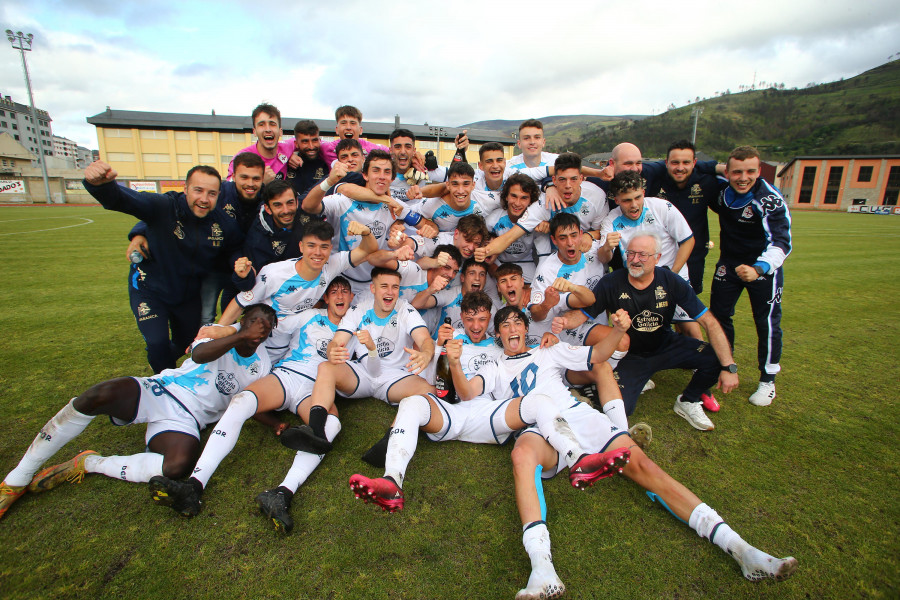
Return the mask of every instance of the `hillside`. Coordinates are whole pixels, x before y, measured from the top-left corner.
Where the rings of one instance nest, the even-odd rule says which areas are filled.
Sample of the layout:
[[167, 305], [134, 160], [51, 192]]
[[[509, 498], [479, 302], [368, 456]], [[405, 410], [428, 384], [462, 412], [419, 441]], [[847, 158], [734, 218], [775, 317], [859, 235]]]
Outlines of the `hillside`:
[[[571, 146], [574, 142], [586, 134], [598, 131], [601, 127], [612, 127], [622, 122], [632, 122], [646, 117], [641, 115], [605, 116], [601, 115], [565, 115], [557, 116], [540, 117], [539, 120], [543, 123], [548, 149], [554, 149]], [[478, 129], [490, 129], [500, 131], [510, 135], [517, 133], [522, 120], [502, 120], [498, 119], [481, 121], [467, 124], [459, 127]]]
[[638, 120], [621, 120], [617, 123], [592, 127], [576, 138], [569, 148], [584, 155], [609, 150], [618, 143], [626, 140], [638, 145], [646, 157], [663, 157], [670, 142], [684, 138], [690, 139], [693, 125], [692, 108], [702, 108], [696, 139], [698, 148], [721, 160], [738, 144], [756, 145], [767, 160], [785, 160], [797, 155], [824, 154], [867, 154], [900, 153], [900, 120], [896, 111], [900, 103], [900, 60], [895, 60], [849, 79], [793, 90], [770, 88], [723, 95], [667, 111], [663, 114]]

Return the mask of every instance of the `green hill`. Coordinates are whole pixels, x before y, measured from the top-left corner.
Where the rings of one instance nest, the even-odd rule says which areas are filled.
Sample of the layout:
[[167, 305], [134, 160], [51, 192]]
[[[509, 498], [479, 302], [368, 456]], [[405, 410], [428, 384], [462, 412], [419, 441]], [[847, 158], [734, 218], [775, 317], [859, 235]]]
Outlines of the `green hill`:
[[900, 154], [900, 120], [896, 112], [900, 102], [900, 60], [895, 60], [849, 79], [798, 89], [767, 89], [725, 94], [719, 97], [704, 100], [651, 117], [593, 126], [564, 146], [583, 155], [610, 150], [616, 144], [625, 141], [636, 143], [647, 157], [663, 157], [669, 144], [677, 139], [690, 138], [693, 126], [692, 109], [703, 108], [698, 124], [696, 143], [699, 149], [721, 160], [737, 145], [747, 144], [757, 146], [767, 160], [785, 160], [797, 155], [828, 154]]
[[[555, 150], [568, 147], [584, 135], [599, 131], [602, 128], [611, 127], [623, 122], [631, 123], [646, 117], [642, 115], [628, 115], [614, 116], [592, 115], [565, 115], [557, 116], [540, 117], [539, 120], [543, 123], [548, 149]], [[500, 131], [510, 135], [516, 134], [522, 120], [503, 120], [498, 119], [475, 122], [464, 125], [460, 127], [478, 129], [490, 129]]]

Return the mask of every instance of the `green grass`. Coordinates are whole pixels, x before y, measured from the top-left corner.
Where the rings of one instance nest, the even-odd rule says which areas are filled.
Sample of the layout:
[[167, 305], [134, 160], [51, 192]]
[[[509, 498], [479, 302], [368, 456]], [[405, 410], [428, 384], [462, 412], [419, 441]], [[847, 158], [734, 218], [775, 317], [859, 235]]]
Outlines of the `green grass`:
[[[714, 433], [700, 434], [672, 412], [672, 403], [688, 375], [673, 371], [656, 375], [657, 388], [642, 397], [633, 420], [646, 420], [655, 427], [650, 456], [717, 510], [749, 542], [778, 556], [795, 555], [801, 570], [788, 582], [755, 584], [743, 580], [734, 561], [648, 500], [629, 480], [615, 478], [580, 494], [561, 476], [545, 484], [555, 564], [571, 598], [817, 598], [897, 598], [900, 593], [897, 423], [900, 218], [800, 212], [794, 214], [795, 251], [787, 262], [784, 307], [785, 349], [776, 402], [769, 408], [752, 407], [745, 399], [755, 388], [755, 336], [745, 296], [736, 316], [741, 388], [723, 400]], [[201, 514], [189, 522], [150, 502], [146, 487], [91, 475], [83, 483], [21, 498], [0, 523], [0, 598], [512, 598], [530, 574], [514, 502], [508, 448], [422, 441], [407, 476], [405, 510], [390, 516], [354, 499], [346, 480], [354, 472], [380, 476], [357, 457], [383, 433], [393, 414], [386, 405], [368, 399], [341, 404], [343, 431], [336, 448], [294, 498], [295, 534], [279, 539], [252, 502], [259, 490], [279, 484], [293, 457], [256, 423], [248, 422], [235, 449], [212, 479]], [[138, 333], [127, 305], [125, 235], [134, 219], [89, 207], [17, 207], [0, 209], [0, 415], [0, 471], [5, 475], [16, 463], [38, 430], [68, 399], [98, 381], [116, 376], [149, 374]], [[104, 454], [130, 454], [143, 450], [143, 427], [116, 428], [100, 418], [58, 455], [61, 461], [88, 447]], [[93, 223], [44, 233], [35, 230], [77, 224], [82, 217]]]

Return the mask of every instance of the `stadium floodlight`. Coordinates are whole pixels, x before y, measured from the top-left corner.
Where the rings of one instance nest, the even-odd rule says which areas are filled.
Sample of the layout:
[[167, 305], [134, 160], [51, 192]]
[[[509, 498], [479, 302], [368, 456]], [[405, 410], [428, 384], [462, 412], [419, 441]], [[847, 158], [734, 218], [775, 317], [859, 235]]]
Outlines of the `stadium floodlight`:
[[[41, 168], [43, 181], [47, 202], [52, 203], [49, 186], [48, 177], [42, 138], [40, 123], [35, 107], [29, 73], [25, 56], [25, 51], [31, 51], [34, 37], [32, 33], [24, 34], [20, 31], [14, 32], [8, 28], [5, 33], [13, 48], [20, 51], [23, 69], [30, 102], [31, 115], [37, 140], [39, 161]], [[52, 149], [52, 141], [50, 146]]]

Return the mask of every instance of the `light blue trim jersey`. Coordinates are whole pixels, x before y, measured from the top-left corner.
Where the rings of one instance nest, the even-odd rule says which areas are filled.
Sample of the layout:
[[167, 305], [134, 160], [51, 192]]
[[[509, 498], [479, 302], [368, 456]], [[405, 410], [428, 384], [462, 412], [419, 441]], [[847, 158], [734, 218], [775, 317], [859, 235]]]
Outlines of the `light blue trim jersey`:
[[[519, 154], [506, 161], [507, 169], [521, 170], [530, 168], [525, 163], [524, 154]], [[541, 152], [541, 161], [538, 166], [541, 167], [553, 166], [559, 154]]]
[[542, 194], [539, 201], [530, 205], [518, 221], [517, 225], [521, 227], [527, 232], [532, 232], [537, 225], [544, 221], [548, 221], [555, 215], [561, 212], [570, 213], [576, 215], [584, 231], [599, 230], [602, 222], [609, 212], [605, 192], [597, 186], [589, 182], [582, 182], [580, 198], [574, 204], [559, 211], [547, 209], [546, 198]]
[[515, 356], [501, 355], [497, 363], [487, 365], [477, 373], [484, 381], [484, 395], [490, 395], [497, 400], [523, 396], [533, 392], [546, 394], [563, 407], [568, 407], [577, 402], [571, 395], [564, 380], [566, 370], [588, 370], [592, 367], [590, 361], [593, 348], [588, 346], [575, 346], [561, 343], [547, 348], [536, 348]]
[[[271, 362], [265, 350], [261, 344], [255, 353], [249, 357], [242, 357], [233, 348], [216, 360], [202, 364], [195, 363], [191, 358], [186, 359], [177, 369], [167, 369], [149, 379], [161, 386], [191, 414], [201, 428], [218, 421], [226, 409], [232, 397], [255, 381], [268, 374], [271, 368]], [[202, 343], [212, 341], [208, 338], [195, 341], [192, 346], [192, 350]]]
[[[298, 314], [287, 317], [278, 323], [278, 327], [291, 332], [291, 338], [289, 348], [284, 358], [274, 365], [277, 367], [282, 367], [307, 376], [312, 379], [316, 378], [318, 365], [327, 360], [326, 349], [333, 338], [338, 326], [329, 320], [327, 309], [311, 309]], [[355, 335], [346, 346], [351, 354], [358, 348]]]
[[[323, 213], [326, 221], [332, 224], [335, 230], [332, 247], [338, 251], [348, 251], [358, 247], [361, 242], [361, 236], [348, 236], [347, 229], [350, 222], [355, 221], [368, 227], [375, 238], [379, 249], [387, 248], [387, 238], [389, 227], [395, 221], [387, 205], [355, 201], [341, 194], [336, 193], [323, 198]], [[372, 266], [367, 261], [346, 270], [343, 275], [349, 279], [364, 283], [370, 281]]]
[[321, 299], [327, 287], [333, 279], [350, 268], [350, 253], [345, 251], [332, 254], [315, 280], [304, 280], [297, 272], [296, 265], [301, 259], [291, 259], [268, 264], [261, 269], [253, 288], [236, 296], [235, 300], [242, 308], [255, 303], [265, 303], [275, 310], [279, 319], [309, 309]]
[[[533, 231], [524, 235], [515, 241], [500, 254], [497, 259], [500, 262], [535, 263], [535, 254], [538, 260], [552, 253], [549, 235], [545, 233], [538, 233]], [[506, 210], [500, 209], [491, 213], [486, 219], [486, 224], [491, 232], [499, 236], [516, 227]], [[530, 282], [532, 277], [528, 276], [525, 281]], [[533, 267], [531, 271], [533, 276]]]
[[460, 360], [462, 369], [467, 378], [470, 379], [475, 376], [478, 372], [489, 364], [496, 364], [503, 353], [501, 347], [497, 345], [496, 341], [492, 336], [488, 336], [483, 340], [477, 343], [471, 341], [470, 337], [466, 333], [464, 329], [455, 329], [453, 333], [452, 339], [457, 340], [462, 340], [463, 344]]
[[[433, 319], [436, 324], [432, 331], [432, 338], [437, 339], [438, 328], [444, 323], [446, 318], [450, 318], [452, 328], [463, 330], [461, 310], [462, 286], [452, 286], [433, 294], [437, 304], [431, 311], [435, 311], [438, 315], [437, 319]], [[500, 305], [499, 298], [496, 294], [496, 285], [491, 289], [492, 280], [488, 279], [485, 292], [492, 300], [491, 318], [488, 329], [489, 334], [493, 334], [493, 317]]]
[[[366, 329], [371, 335], [382, 363], [382, 370], [393, 368], [398, 369], [404, 368], [410, 357], [404, 350], [405, 347], [413, 348], [413, 333], [416, 329], [426, 327], [424, 322], [418, 311], [406, 301], [398, 298], [392, 312], [383, 318], [378, 317], [374, 309], [374, 298], [370, 297], [353, 306], [342, 319], [338, 329], [353, 334], [360, 329]], [[367, 362], [367, 356], [361, 360]]]
[[485, 213], [482, 207], [474, 198], [470, 197], [469, 204], [465, 209], [458, 210], [447, 204], [441, 197], [425, 199], [419, 207], [418, 211], [424, 218], [431, 219], [437, 226], [440, 232], [453, 232], [456, 228], [458, 221], [463, 217], [471, 214], [475, 214], [484, 216]]
[[[563, 263], [558, 254], [554, 253], [546, 257], [538, 264], [531, 290], [531, 301], [529, 305], [543, 302], [547, 288], [551, 286], [558, 277], [564, 278], [575, 284], [580, 285], [592, 290], [605, 274], [606, 266], [598, 257], [597, 252], [601, 246], [601, 242], [595, 240], [588, 252], [583, 253], [576, 264], [570, 265]], [[561, 293], [559, 303], [549, 312], [545, 322], [572, 308], [568, 305], [569, 293]]]
[[[601, 225], [601, 242], [605, 243], [607, 233], [616, 232], [621, 234], [619, 248], [623, 256], [632, 237], [640, 229], [654, 231], [660, 236], [662, 249], [659, 265], [671, 268], [674, 263], [680, 244], [693, 237], [693, 233], [684, 217], [672, 203], [659, 198], [645, 197], [642, 213], [638, 219], [633, 220], [624, 215], [621, 208], [617, 207], [608, 214]], [[684, 279], [689, 278], [686, 262], [678, 273]]]

